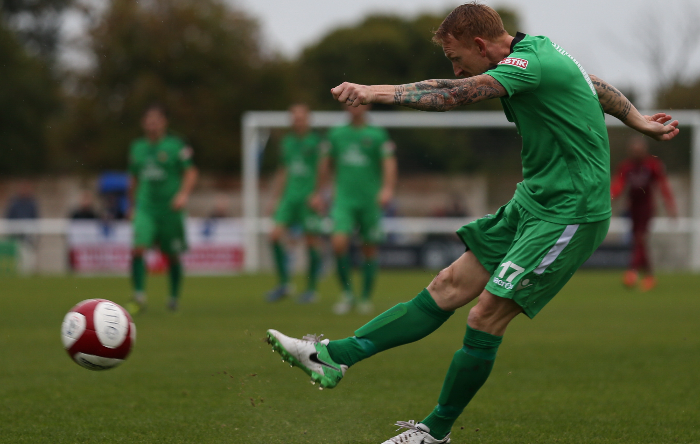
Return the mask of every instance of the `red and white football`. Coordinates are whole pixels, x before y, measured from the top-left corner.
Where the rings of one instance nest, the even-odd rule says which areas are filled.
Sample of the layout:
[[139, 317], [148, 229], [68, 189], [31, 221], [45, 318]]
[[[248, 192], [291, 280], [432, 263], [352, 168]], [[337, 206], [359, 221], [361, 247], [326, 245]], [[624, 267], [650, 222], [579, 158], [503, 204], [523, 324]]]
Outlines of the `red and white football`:
[[62, 342], [70, 357], [81, 366], [93, 370], [106, 370], [120, 365], [128, 356], [135, 341], [136, 333], [136, 328], [128, 312], [118, 304], [104, 299], [90, 299], [81, 302], [72, 308], [64, 318], [61, 331]]

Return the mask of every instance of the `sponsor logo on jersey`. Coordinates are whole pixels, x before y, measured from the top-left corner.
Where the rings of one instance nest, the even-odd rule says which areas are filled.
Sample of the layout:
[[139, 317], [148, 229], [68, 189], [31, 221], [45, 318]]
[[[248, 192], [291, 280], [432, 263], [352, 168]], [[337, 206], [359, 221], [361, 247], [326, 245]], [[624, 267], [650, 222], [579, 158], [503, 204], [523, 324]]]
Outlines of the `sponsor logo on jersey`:
[[295, 176], [305, 176], [310, 175], [311, 172], [305, 163], [299, 160], [295, 160], [297, 161], [292, 162], [289, 167], [289, 171], [290, 175]]
[[165, 179], [166, 174], [164, 170], [158, 165], [151, 161], [146, 164], [141, 173], [140, 178], [146, 180], [161, 180]]
[[355, 166], [364, 166], [369, 164], [369, 159], [361, 150], [359, 146], [355, 145], [350, 147], [347, 151], [343, 153], [341, 159], [343, 164]]
[[501, 65], [508, 65], [518, 67], [522, 69], [526, 69], [528, 65], [528, 60], [522, 59], [521, 58], [507, 57], [499, 62], [498, 64]]

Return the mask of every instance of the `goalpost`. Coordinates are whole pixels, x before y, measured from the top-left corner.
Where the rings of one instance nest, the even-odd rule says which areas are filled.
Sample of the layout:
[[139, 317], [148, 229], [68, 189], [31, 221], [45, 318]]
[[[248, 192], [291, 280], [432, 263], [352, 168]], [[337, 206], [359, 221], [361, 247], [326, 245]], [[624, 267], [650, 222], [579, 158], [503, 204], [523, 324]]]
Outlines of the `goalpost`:
[[[242, 120], [243, 207], [245, 250], [245, 271], [254, 272], [260, 270], [260, 235], [268, 232], [272, 221], [259, 215], [259, 179], [260, 157], [272, 129], [290, 127], [289, 114], [285, 111], [256, 111], [245, 113]], [[440, 113], [409, 111], [374, 111], [369, 113], [369, 120], [375, 125], [387, 128], [507, 128], [514, 129], [514, 124], [507, 121], [503, 111], [467, 111]], [[690, 234], [691, 244], [690, 270], [700, 271], [700, 110], [670, 112], [683, 130], [691, 130], [691, 163], [690, 167], [691, 187], [691, 217], [672, 222], [665, 218], [658, 218], [653, 227], [654, 232]], [[419, 233], [452, 233], [464, 223], [464, 219], [408, 218], [399, 217], [385, 223], [386, 232]], [[347, 122], [347, 113], [340, 111], [311, 112], [311, 127], [316, 128], [327, 128]], [[609, 233], [621, 233], [628, 230], [628, 221], [613, 217]], [[623, 123], [611, 116], [606, 116], [606, 126], [611, 127], [624, 127]]]

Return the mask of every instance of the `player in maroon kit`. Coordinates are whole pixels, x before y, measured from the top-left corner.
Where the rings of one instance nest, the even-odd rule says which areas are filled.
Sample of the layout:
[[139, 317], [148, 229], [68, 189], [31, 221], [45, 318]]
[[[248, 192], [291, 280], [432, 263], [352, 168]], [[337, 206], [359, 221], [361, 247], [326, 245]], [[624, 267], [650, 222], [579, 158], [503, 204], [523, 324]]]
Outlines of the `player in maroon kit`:
[[629, 157], [620, 164], [611, 184], [611, 195], [613, 199], [621, 195], [624, 190], [628, 187], [629, 214], [632, 221], [633, 243], [633, 251], [631, 264], [624, 276], [624, 284], [631, 288], [637, 284], [640, 272], [644, 274], [641, 284], [641, 290], [648, 291], [655, 287], [656, 283], [647, 252], [647, 240], [649, 229], [649, 223], [654, 214], [654, 188], [658, 187], [662, 195], [668, 215], [672, 217], [678, 216], [673, 196], [665, 174], [665, 168], [662, 162], [656, 157], [649, 154], [647, 141], [642, 138], [632, 138], [628, 144]]

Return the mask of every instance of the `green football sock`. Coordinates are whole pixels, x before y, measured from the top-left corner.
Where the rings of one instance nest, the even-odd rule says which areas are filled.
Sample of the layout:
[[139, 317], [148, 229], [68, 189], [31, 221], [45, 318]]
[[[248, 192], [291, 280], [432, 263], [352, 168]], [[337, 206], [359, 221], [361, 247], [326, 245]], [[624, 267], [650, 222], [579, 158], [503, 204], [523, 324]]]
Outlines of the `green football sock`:
[[131, 272], [132, 284], [133, 288], [136, 293], [142, 293], [145, 289], [146, 272], [146, 268], [145, 261], [143, 256], [134, 256], [132, 259], [131, 268]]
[[399, 304], [376, 317], [355, 332], [355, 336], [340, 340], [332, 341], [328, 344], [328, 351], [331, 357], [335, 362], [350, 366], [379, 352], [401, 345], [417, 341], [430, 334], [442, 325], [454, 312], [441, 310], [435, 302], [426, 288], [409, 302]]
[[337, 268], [338, 276], [342, 289], [347, 292], [351, 291], [351, 280], [350, 276], [352, 271], [350, 255], [347, 253], [340, 256], [336, 256], [337, 262]]
[[286, 253], [283, 246], [281, 242], [273, 242], [273, 252], [280, 285], [286, 285], [289, 281], [289, 276], [287, 266], [287, 260]]
[[320, 272], [322, 263], [321, 256], [317, 248], [310, 247], [308, 250], [309, 259], [308, 282], [308, 291], [316, 291], [318, 278]]
[[431, 436], [437, 439], [443, 439], [450, 431], [456, 420], [473, 397], [486, 381], [492, 369], [498, 348], [502, 340], [502, 336], [495, 336], [485, 332], [473, 329], [468, 326], [464, 342], [464, 347], [455, 353], [444, 382], [439, 399], [438, 404], [430, 415], [421, 422], [429, 427]]
[[375, 257], [370, 259], [366, 259], [363, 265], [364, 285], [363, 284], [362, 300], [369, 300], [371, 297], [374, 284], [378, 269], [378, 261]]
[[178, 298], [180, 294], [180, 290], [183, 277], [183, 268], [181, 262], [178, 258], [174, 258], [170, 257], [169, 260], [169, 270], [170, 296], [173, 298]]

